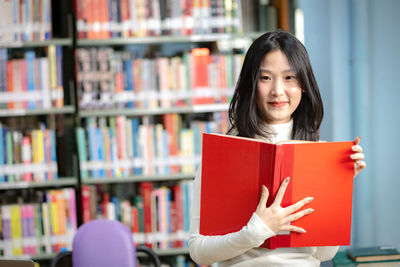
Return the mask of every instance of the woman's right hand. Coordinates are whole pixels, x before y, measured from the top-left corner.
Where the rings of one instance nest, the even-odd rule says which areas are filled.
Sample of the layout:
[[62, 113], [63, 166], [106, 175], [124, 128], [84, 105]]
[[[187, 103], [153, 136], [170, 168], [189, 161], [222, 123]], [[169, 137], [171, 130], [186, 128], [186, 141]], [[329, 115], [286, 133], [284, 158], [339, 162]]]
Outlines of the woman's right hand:
[[310, 203], [313, 199], [313, 197], [308, 197], [301, 200], [296, 203], [284, 208], [280, 206], [286, 189], [289, 182], [289, 177], [287, 177], [282, 183], [275, 198], [273, 203], [268, 207], [266, 206], [269, 194], [268, 190], [263, 184], [262, 189], [261, 197], [259, 203], [255, 212], [273, 232], [277, 233], [283, 231], [292, 231], [302, 233], [306, 233], [305, 229], [289, 224], [289, 223], [315, 211], [311, 208], [305, 209], [301, 211], [295, 212], [306, 204]]

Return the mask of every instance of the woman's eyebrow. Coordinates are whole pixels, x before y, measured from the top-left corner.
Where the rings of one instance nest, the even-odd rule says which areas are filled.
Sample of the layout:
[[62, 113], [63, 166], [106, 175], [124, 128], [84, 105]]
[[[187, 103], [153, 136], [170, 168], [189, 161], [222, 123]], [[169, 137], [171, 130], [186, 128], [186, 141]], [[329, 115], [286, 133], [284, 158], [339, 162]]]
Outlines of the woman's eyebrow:
[[[274, 72], [270, 70], [269, 69], [264, 67], [260, 67], [260, 72]], [[284, 70], [280, 73], [294, 72], [294, 70], [292, 69], [287, 69], [285, 70]]]

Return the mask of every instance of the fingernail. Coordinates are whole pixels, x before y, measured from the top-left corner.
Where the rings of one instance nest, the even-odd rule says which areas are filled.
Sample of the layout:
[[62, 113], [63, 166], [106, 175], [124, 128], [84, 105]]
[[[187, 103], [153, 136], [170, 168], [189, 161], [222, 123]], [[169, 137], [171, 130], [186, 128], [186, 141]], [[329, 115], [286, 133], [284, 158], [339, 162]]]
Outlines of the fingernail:
[[311, 213], [315, 210], [311, 208], [310, 208], [309, 211], [309, 213]]
[[305, 229], [301, 229], [302, 232], [305, 233], [306, 233], [306, 230]]
[[308, 196], [307, 201], [311, 202], [314, 198], [315, 197], [309, 197]]
[[287, 177], [285, 180], [285, 182], [289, 182], [290, 178], [291, 177]]
[[350, 157], [351, 159], [355, 159], [355, 155], [353, 154], [351, 154]]

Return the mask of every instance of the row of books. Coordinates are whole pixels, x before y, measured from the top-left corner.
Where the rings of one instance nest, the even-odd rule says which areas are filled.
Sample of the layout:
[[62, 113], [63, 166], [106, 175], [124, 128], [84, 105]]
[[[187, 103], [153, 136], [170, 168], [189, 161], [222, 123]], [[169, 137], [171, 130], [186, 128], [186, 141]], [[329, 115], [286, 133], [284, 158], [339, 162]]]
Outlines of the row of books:
[[50, 39], [52, 34], [51, 27], [52, 29], [51, 18], [51, 0], [0, 0], [0, 43], [13, 44], [11, 43], [22, 41], [24, 42], [29, 41], [42, 41]]
[[28, 131], [9, 129], [4, 125], [0, 123], [0, 183], [7, 183], [39, 181], [50, 181], [58, 178], [55, 133], [53, 129], [47, 129], [43, 123], [39, 129], [35, 129]]
[[3, 109], [44, 109], [54, 107], [61, 107], [64, 105], [62, 65], [62, 47], [58, 46], [50, 45], [47, 50], [47, 57], [37, 57], [35, 50], [27, 50], [24, 54], [24, 58], [14, 59], [8, 58], [8, 49], [0, 49], [0, 104]]
[[200, 161], [201, 147], [201, 133], [210, 132], [224, 133], [227, 129], [227, 112], [215, 112], [209, 121], [191, 121], [188, 128], [183, 128], [181, 115], [175, 114], [167, 114], [162, 116], [162, 123], [156, 123], [140, 122], [140, 118], [127, 118], [123, 116], [111, 117], [107, 119], [103, 117], [86, 119], [86, 129], [81, 127], [76, 130], [81, 175], [82, 179], [97, 178], [118, 178], [136, 175], [151, 175], [158, 174], [162, 175], [182, 173], [193, 174]]
[[126, 51], [120, 52], [115, 51], [111, 48], [79, 48], [77, 52], [77, 71], [78, 89], [81, 109], [121, 107], [132, 108], [149, 108], [179, 106], [184, 106], [190, 104], [200, 104], [227, 103], [240, 72], [243, 60], [243, 54], [211, 54], [208, 48], [193, 49], [191, 53], [185, 53], [182, 57], [136, 58], [134, 53]]
[[339, 267], [351, 267], [360, 266], [369, 267], [378, 266], [383, 267], [396, 266], [400, 266], [400, 253], [398, 249], [392, 246], [383, 245], [385, 246], [359, 247], [353, 247], [348, 249], [344, 251], [339, 251], [333, 260], [334, 266]]
[[153, 248], [165, 250], [170, 248], [183, 247], [187, 246], [187, 242], [189, 237], [189, 230], [193, 189], [193, 181], [182, 181], [173, 185], [163, 186], [157, 186], [150, 182], [144, 182], [139, 185], [139, 193], [134, 195], [127, 200], [117, 196], [110, 196], [110, 192], [97, 192], [95, 186], [85, 185], [82, 188], [82, 199], [83, 221], [86, 222], [96, 218], [104, 218], [121, 221], [124, 224], [132, 231], [135, 243], [139, 244], [143, 244]]
[[1, 220], [1, 228], [2, 233], [0, 241], [0, 245], [1, 255], [7, 257], [26, 255], [35, 255], [57, 253], [62, 251], [71, 249], [72, 240], [77, 228], [75, 194], [75, 190], [71, 188], [64, 188], [66, 189], [51, 190], [44, 192], [43, 200], [37, 203], [9, 204], [0, 206]]
[[184, 35], [218, 33], [237, 33], [241, 32], [241, 0], [128, 0], [80, 0], [75, 2], [77, 3], [77, 20], [78, 38], [93, 39], [106, 39], [112, 37], [118, 37], [172, 35]]

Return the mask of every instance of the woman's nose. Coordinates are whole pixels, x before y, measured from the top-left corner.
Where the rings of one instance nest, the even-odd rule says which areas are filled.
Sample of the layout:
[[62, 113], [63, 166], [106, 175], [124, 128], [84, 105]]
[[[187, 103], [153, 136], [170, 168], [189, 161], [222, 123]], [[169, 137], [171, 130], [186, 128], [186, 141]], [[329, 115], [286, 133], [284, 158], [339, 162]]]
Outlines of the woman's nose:
[[275, 95], [283, 95], [285, 90], [285, 86], [284, 83], [281, 79], [277, 79], [274, 84], [272, 90], [272, 94]]

